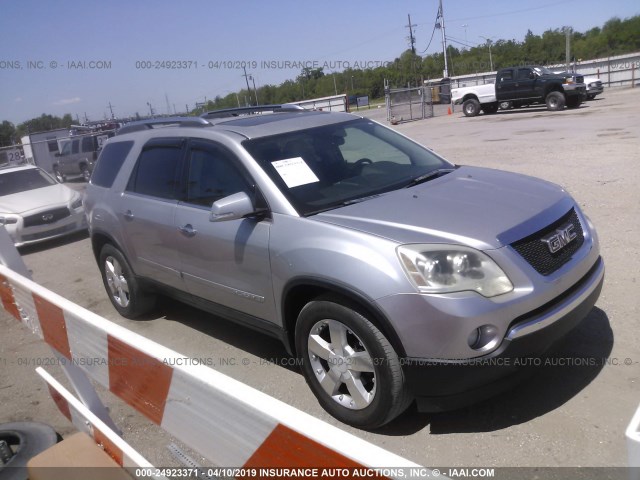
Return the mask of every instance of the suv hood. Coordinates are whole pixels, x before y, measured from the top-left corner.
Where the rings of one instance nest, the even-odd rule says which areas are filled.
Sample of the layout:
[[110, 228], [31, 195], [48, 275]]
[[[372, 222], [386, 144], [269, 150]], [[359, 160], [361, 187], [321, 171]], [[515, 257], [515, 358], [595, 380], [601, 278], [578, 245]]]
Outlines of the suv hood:
[[528, 176], [496, 170], [472, 167], [462, 167], [449, 174], [410, 188], [398, 190], [355, 204], [315, 215], [315, 220], [342, 226], [393, 240], [402, 243], [440, 243], [461, 244], [484, 250], [502, 247], [539, 230], [561, 217], [574, 206], [574, 201], [562, 188], [554, 184]]

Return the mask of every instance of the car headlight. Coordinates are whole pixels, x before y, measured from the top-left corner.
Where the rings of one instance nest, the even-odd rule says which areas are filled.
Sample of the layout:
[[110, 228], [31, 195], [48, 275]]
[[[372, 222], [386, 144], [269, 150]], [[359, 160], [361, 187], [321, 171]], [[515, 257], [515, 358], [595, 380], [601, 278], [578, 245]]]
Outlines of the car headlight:
[[19, 216], [11, 214], [4, 214], [0, 213], [0, 225], [3, 225], [16, 224], [18, 221]]
[[71, 209], [77, 209], [82, 207], [82, 197], [78, 196], [71, 204]]
[[434, 244], [410, 244], [397, 247], [397, 252], [403, 267], [411, 280], [421, 293], [447, 293], [465, 291], [475, 291], [486, 297], [491, 297], [503, 294], [513, 290], [513, 285], [501, 268], [487, 255], [477, 250], [462, 246]]

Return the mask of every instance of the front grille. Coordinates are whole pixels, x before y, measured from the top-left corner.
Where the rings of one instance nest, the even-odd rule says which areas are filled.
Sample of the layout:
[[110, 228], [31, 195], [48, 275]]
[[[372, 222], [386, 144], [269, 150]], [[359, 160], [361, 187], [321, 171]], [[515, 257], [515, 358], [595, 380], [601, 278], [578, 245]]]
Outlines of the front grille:
[[21, 241], [26, 242], [52, 237], [66, 233], [70, 232], [76, 228], [76, 225], [72, 223], [68, 225], [50, 230], [37, 233], [33, 234], [21, 235]]
[[70, 216], [70, 212], [67, 207], [63, 207], [44, 211], [39, 213], [24, 217], [24, 227], [29, 227], [50, 224], [67, 217]]
[[[568, 213], [555, 222], [539, 231], [510, 245], [539, 273], [546, 276], [554, 272], [571, 259], [573, 255], [582, 245], [584, 241], [584, 235], [582, 227], [575, 210], [571, 209]], [[576, 237], [566, 245], [554, 253], [550, 252], [547, 243], [543, 242], [542, 238], [552, 234], [559, 228], [567, 224], [572, 224]]]

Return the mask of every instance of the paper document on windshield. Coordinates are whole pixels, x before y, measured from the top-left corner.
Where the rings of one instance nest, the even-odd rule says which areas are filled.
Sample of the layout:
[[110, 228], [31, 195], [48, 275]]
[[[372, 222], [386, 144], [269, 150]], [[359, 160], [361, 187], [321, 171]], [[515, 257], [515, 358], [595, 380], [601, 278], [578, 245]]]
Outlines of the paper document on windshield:
[[272, 162], [272, 164], [287, 186], [288, 188], [292, 188], [303, 185], [318, 182], [319, 180], [312, 170], [306, 163], [302, 157], [295, 157], [293, 158], [285, 159]]

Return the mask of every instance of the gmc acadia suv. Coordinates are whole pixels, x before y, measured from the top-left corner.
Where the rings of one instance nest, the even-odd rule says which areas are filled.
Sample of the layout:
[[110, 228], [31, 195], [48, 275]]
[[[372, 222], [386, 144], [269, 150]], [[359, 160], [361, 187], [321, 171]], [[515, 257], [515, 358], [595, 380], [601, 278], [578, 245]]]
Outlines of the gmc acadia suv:
[[419, 409], [433, 411], [456, 408], [499, 392], [522, 374], [514, 365], [501, 359], [540, 356], [582, 320], [596, 303], [605, 273], [594, 228], [572, 197], [557, 185], [523, 175], [451, 164], [426, 148], [376, 122], [349, 114], [305, 110], [286, 105], [215, 111], [200, 116], [131, 123], [105, 144], [88, 186], [85, 204], [93, 247], [110, 300], [121, 315], [132, 319], [152, 309], [157, 294], [165, 294], [281, 339], [289, 352], [302, 359], [305, 379], [323, 407], [341, 421], [362, 428], [377, 428], [399, 415], [415, 398]]

